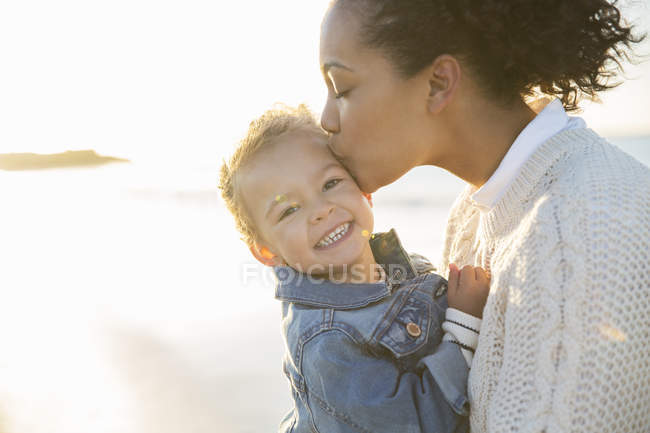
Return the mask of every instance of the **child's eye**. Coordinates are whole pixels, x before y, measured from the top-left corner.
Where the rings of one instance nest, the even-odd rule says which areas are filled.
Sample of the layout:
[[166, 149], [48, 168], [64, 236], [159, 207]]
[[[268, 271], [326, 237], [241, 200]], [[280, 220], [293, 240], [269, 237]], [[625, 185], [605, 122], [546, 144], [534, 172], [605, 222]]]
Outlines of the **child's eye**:
[[327, 181], [323, 186], [323, 191], [326, 191], [332, 188], [339, 183], [342, 179], [338, 178]]
[[298, 208], [297, 205], [294, 205], [284, 210], [281, 215], [279, 219], [280, 222], [281, 220], [295, 212]]

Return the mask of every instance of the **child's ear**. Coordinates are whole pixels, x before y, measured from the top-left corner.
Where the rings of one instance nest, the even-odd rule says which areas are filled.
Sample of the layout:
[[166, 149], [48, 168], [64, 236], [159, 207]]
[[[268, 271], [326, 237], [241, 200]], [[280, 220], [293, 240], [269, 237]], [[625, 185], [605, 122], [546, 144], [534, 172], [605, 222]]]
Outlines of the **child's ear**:
[[269, 267], [278, 266], [283, 264], [283, 260], [277, 255], [272, 252], [268, 247], [264, 246], [254, 243], [255, 244], [248, 246], [253, 256], [261, 263], [266, 266], [271, 266]]
[[363, 195], [367, 200], [371, 208], [373, 207], [372, 196], [370, 193], [363, 193]]

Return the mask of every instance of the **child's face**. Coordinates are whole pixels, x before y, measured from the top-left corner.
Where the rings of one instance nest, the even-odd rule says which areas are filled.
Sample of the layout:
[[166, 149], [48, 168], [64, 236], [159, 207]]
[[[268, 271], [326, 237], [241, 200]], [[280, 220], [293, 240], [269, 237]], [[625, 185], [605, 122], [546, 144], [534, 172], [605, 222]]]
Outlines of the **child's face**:
[[326, 136], [314, 132], [298, 131], [283, 137], [256, 156], [243, 170], [240, 176], [240, 189], [247, 209], [261, 238], [260, 245], [265, 246], [286, 264], [300, 271], [315, 275], [333, 272], [338, 273], [347, 265], [374, 263], [367, 238], [373, 229], [373, 217], [369, 203], [349, 174], [328, 151]]

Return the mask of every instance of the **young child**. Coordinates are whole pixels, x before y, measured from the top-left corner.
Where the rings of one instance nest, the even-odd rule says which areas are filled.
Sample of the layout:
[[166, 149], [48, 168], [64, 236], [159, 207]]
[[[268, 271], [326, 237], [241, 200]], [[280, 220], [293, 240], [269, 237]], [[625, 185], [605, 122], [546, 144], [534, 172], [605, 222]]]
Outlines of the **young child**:
[[451, 266], [449, 283], [431, 271], [431, 267], [422, 257], [406, 255], [394, 231], [372, 236], [373, 220], [370, 197], [360, 191], [354, 180], [328, 150], [327, 137], [304, 106], [269, 111], [251, 124], [248, 133], [229, 162], [222, 166], [220, 184], [224, 199], [253, 255], [263, 264], [274, 268], [278, 281], [276, 296], [282, 303], [282, 328], [287, 350], [282, 364], [292, 391], [294, 407], [281, 422], [280, 432], [467, 432], [468, 406], [466, 392], [468, 370], [477, 341], [481, 315], [489, 289], [489, 280], [484, 270], [467, 266], [461, 270]]

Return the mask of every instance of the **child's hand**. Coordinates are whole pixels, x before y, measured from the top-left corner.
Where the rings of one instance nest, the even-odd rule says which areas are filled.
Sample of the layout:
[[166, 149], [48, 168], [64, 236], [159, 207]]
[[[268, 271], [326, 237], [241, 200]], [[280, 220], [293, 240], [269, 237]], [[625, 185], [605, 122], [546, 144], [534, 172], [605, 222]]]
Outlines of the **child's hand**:
[[480, 267], [464, 266], [460, 271], [455, 264], [450, 264], [449, 267], [450, 272], [448, 282], [448, 303], [449, 307], [454, 308], [476, 317], [482, 318], [482, 314], [489, 292], [490, 282], [490, 278], [487, 272]]

